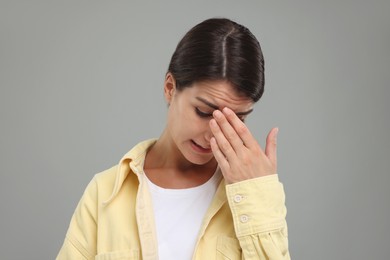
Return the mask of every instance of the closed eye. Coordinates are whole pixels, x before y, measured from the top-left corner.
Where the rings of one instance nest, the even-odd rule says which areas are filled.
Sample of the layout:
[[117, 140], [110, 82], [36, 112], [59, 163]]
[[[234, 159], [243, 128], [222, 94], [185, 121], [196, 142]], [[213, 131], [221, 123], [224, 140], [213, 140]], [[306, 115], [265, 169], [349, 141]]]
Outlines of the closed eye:
[[195, 110], [198, 116], [202, 117], [200, 118], [205, 118], [212, 117], [212, 113], [207, 113], [202, 111], [198, 108], [195, 108]]
[[[198, 108], [195, 108], [195, 110], [198, 116], [200, 116], [202, 118], [208, 118], [213, 116], [213, 114], [211, 113], [207, 113], [202, 111]], [[245, 118], [244, 117], [240, 117], [238, 116], [239, 119], [243, 122], [245, 122]]]

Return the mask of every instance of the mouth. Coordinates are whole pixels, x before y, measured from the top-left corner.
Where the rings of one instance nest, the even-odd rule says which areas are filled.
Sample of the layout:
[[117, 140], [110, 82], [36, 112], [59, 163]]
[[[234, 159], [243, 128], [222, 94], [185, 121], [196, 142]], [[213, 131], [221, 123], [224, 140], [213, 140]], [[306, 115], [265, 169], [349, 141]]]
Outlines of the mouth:
[[195, 141], [191, 140], [191, 143], [194, 150], [201, 153], [210, 153], [212, 152], [211, 148], [205, 148], [202, 146], [196, 143]]

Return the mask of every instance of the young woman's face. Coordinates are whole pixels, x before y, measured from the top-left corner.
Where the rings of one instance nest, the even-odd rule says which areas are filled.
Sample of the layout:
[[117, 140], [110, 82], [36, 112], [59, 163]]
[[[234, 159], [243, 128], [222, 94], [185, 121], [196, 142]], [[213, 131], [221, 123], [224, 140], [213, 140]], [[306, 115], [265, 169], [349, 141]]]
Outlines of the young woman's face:
[[209, 122], [212, 117], [212, 112], [217, 109], [222, 110], [225, 106], [231, 109], [237, 114], [240, 119], [244, 120], [248, 113], [252, 111], [253, 101], [249, 98], [237, 94], [231, 85], [225, 81], [206, 81], [195, 83], [190, 87], [177, 91], [173, 85], [172, 89], [165, 89], [165, 95], [169, 105], [167, 128], [171, 139], [174, 143], [185, 159], [194, 164], [202, 165], [207, 163], [214, 158], [210, 146], [210, 139], [212, 135], [209, 125]]

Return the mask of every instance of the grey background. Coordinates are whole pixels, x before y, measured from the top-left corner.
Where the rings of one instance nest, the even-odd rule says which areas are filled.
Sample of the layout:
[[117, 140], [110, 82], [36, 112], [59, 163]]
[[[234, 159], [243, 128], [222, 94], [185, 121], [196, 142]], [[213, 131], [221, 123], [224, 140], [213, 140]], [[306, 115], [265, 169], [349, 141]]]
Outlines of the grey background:
[[10, 1], [0, 0], [0, 203], [0, 259], [53, 259], [61, 246], [73, 211], [85, 187], [94, 174], [116, 164], [123, 154], [140, 140], [159, 136], [164, 126], [166, 109], [162, 92], [162, 85], [170, 57], [178, 41], [189, 28], [207, 18], [221, 16], [233, 19], [249, 27], [260, 40], [266, 60], [266, 91], [247, 123], [262, 145], [270, 127], [279, 126], [279, 173], [287, 194], [290, 251], [293, 259], [389, 259], [390, 251], [390, 193], [389, 184], [390, 152], [389, 91], [390, 73], [390, 1], [384, 1], [158, 1]]

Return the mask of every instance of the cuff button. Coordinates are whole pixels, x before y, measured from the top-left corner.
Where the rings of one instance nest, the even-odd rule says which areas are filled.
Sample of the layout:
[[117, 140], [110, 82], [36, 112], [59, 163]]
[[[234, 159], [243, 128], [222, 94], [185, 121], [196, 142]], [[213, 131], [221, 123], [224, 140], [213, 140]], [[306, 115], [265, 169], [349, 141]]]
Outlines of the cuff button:
[[240, 216], [240, 220], [243, 224], [244, 223], [248, 222], [249, 218], [247, 215], [242, 215]]
[[241, 202], [243, 197], [241, 196], [243, 195], [238, 195], [238, 194], [234, 196], [234, 201], [237, 203]]

